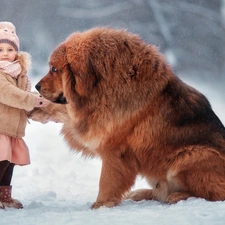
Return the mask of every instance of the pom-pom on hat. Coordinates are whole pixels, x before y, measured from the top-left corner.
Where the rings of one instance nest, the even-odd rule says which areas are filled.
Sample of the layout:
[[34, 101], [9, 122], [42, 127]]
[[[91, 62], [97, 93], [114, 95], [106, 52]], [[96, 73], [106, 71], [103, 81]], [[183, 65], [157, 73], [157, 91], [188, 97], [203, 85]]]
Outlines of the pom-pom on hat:
[[15, 49], [17, 52], [19, 49], [19, 39], [17, 35], [16, 34], [16, 29], [14, 25], [10, 22], [0, 22], [0, 43], [8, 43], [12, 45]]

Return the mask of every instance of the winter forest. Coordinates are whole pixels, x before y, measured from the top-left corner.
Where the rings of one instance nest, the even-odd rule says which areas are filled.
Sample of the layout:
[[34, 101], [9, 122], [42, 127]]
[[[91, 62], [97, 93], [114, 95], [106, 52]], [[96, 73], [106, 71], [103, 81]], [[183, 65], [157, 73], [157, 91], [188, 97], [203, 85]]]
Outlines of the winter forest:
[[[73, 32], [86, 30], [98, 26], [104, 26], [123, 29], [137, 34], [148, 43], [158, 46], [161, 52], [165, 54], [168, 62], [179, 77], [205, 94], [209, 99], [214, 110], [225, 125], [225, 0], [90, 0], [0, 0], [0, 21], [11, 21], [16, 27], [20, 42], [20, 50], [29, 52], [32, 57], [32, 68], [30, 72], [33, 90], [37, 81], [48, 72], [48, 58], [57, 45]], [[60, 134], [61, 125], [51, 122], [44, 125], [32, 121], [28, 126], [25, 138], [30, 150], [31, 160], [31, 165], [16, 168], [13, 180], [13, 195], [25, 204], [23, 210], [8, 209], [0, 211], [0, 225], [46, 225], [52, 224], [56, 225], [89, 224], [142, 224], [154, 224], [195, 225], [199, 224], [222, 225], [225, 220], [225, 202], [208, 202], [202, 199], [190, 199], [172, 206], [165, 205], [158, 202], [146, 201], [139, 202], [125, 201], [118, 206], [111, 209], [103, 207], [97, 210], [90, 210], [90, 206], [95, 200], [98, 193], [98, 185], [101, 167], [101, 161], [97, 159], [86, 160], [78, 155], [71, 153]], [[144, 188], [148, 187], [144, 179], [138, 178], [134, 188]]]

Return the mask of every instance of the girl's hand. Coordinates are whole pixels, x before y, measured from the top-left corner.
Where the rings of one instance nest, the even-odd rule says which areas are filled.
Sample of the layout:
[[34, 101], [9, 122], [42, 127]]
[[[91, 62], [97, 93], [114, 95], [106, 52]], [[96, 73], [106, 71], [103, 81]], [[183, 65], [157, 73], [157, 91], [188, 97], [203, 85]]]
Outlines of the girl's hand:
[[48, 100], [44, 98], [39, 94], [35, 94], [35, 106], [33, 107], [45, 107], [49, 104], [49, 100]]

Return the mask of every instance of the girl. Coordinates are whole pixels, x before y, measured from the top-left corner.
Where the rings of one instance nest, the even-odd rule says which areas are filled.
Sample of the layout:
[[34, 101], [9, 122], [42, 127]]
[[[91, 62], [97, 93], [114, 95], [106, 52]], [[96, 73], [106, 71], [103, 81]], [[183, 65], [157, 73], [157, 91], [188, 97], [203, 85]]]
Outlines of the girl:
[[28, 53], [22, 52], [19, 51], [19, 41], [15, 27], [11, 22], [0, 22], [0, 209], [5, 207], [22, 208], [24, 207], [18, 200], [11, 198], [11, 182], [14, 166], [15, 165], [26, 165], [30, 163], [29, 153], [28, 148], [22, 138], [25, 134], [25, 130], [27, 121], [27, 112], [31, 111], [35, 107], [44, 107], [48, 105], [48, 101], [39, 95], [30, 92], [31, 86], [28, 76], [26, 75], [30, 62], [30, 57]]

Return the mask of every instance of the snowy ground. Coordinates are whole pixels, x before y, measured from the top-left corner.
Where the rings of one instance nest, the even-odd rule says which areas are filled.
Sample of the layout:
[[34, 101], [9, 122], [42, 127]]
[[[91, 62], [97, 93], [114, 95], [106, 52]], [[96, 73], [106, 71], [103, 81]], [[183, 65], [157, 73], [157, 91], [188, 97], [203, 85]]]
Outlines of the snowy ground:
[[[225, 202], [208, 202], [202, 199], [191, 198], [186, 201], [182, 201], [174, 205], [168, 205], [153, 201], [149, 201], [133, 202], [129, 200], [122, 202], [119, 206], [112, 208], [103, 207], [97, 210], [90, 210], [89, 208], [96, 198], [98, 191], [98, 184], [101, 166], [101, 162], [97, 159], [87, 160], [69, 151], [67, 147], [59, 133], [61, 126], [60, 124], [50, 123], [43, 125], [33, 121], [28, 125], [25, 139], [30, 149], [32, 163], [28, 166], [15, 168], [13, 180], [13, 196], [21, 201], [24, 205], [24, 209], [20, 210], [12, 209], [0, 210], [0, 225], [73, 225], [77, 224], [82, 225], [97, 224], [112, 225], [127, 224], [131, 225], [135, 224], [150, 224], [157, 225], [161, 224], [178, 225], [208, 225], [225, 225]], [[210, 100], [214, 109], [225, 125], [225, 114], [224, 93], [217, 94], [214, 87], [203, 86], [201, 90], [205, 93]], [[145, 180], [138, 178], [134, 188], [143, 188], [147, 187]]]

